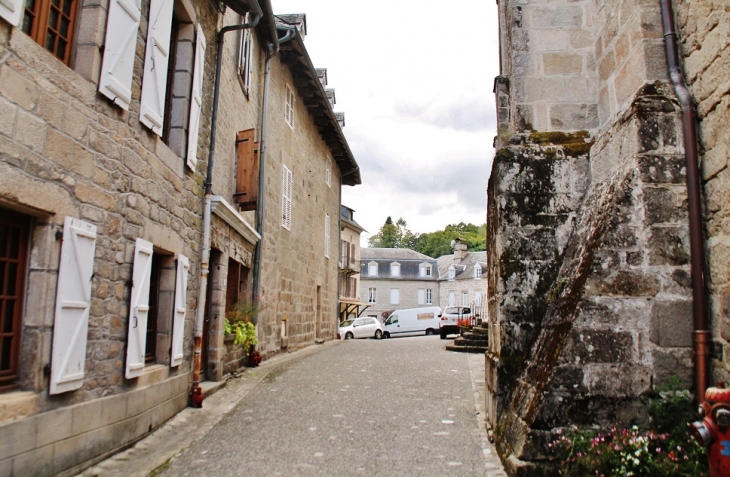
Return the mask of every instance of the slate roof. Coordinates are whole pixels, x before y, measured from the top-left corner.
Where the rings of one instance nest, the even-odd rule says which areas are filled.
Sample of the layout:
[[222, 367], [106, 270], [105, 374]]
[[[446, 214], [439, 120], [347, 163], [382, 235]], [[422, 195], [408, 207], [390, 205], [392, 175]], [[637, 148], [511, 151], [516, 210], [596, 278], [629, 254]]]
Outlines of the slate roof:
[[448, 273], [449, 267], [453, 264], [455, 268], [455, 280], [474, 279], [474, 269], [477, 263], [480, 265], [482, 270], [481, 277], [486, 278], [487, 269], [486, 256], [486, 251], [479, 252], [468, 252], [466, 256], [461, 260], [454, 260], [454, 254], [441, 256], [437, 260], [439, 272], [439, 281], [448, 280]]
[[417, 260], [421, 261], [430, 260], [434, 260], [433, 258], [409, 249], [399, 248], [376, 248], [369, 247], [361, 249], [361, 259], [376, 260], [387, 260], [391, 261], [404, 260]]

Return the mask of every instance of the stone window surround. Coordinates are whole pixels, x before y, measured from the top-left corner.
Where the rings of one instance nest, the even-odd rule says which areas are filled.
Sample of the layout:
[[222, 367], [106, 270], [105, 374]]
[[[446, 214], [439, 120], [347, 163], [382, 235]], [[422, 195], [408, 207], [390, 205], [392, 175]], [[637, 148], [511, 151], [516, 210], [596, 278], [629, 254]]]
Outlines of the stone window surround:
[[432, 268], [431, 264], [424, 263], [420, 265], [420, 277], [431, 277], [432, 275]]

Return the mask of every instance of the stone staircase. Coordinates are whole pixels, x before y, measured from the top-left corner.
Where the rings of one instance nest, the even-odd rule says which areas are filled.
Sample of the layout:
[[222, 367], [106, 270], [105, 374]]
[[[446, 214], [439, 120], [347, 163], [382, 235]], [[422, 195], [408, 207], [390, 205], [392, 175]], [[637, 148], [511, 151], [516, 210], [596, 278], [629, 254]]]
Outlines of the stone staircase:
[[488, 328], [486, 323], [486, 324], [474, 326], [471, 331], [465, 333], [454, 340], [453, 344], [446, 345], [446, 350], [459, 352], [476, 353], [485, 353], [488, 349]]

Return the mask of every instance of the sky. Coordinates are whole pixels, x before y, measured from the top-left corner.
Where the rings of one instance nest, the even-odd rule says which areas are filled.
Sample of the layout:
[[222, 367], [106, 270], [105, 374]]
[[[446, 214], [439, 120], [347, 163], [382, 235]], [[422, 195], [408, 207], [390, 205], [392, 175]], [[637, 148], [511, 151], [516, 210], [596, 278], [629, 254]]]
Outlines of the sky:
[[480, 225], [486, 221], [486, 188], [494, 150], [492, 144], [496, 129], [493, 82], [499, 71], [497, 6], [495, 0], [396, 0], [368, 2], [344, 0], [271, 0], [275, 14], [305, 13], [307, 24], [306, 46], [315, 68], [327, 68], [328, 87], [336, 90], [335, 112], [345, 112], [346, 125], [343, 130], [361, 172], [362, 185], [343, 187], [342, 203], [355, 211], [354, 219], [367, 230], [361, 238], [364, 245], [370, 235], [377, 233], [389, 215], [394, 221], [402, 217], [412, 232], [425, 233], [443, 229], [449, 224], [463, 222]]

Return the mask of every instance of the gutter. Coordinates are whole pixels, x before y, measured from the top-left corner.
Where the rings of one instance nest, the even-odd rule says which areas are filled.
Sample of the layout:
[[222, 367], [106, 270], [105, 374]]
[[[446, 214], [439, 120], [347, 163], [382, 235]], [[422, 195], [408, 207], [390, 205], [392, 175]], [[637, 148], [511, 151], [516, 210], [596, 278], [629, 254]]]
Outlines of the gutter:
[[[267, 138], [268, 126], [268, 103], [270, 84], [270, 61], [278, 54], [280, 45], [292, 39], [296, 34], [296, 27], [276, 26], [277, 31], [286, 31], [285, 36], [278, 40], [278, 34], [274, 34], [274, 42], [268, 45], [268, 50], [266, 55], [264, 71], [264, 80], [261, 110], [261, 122], [259, 144], [259, 173], [258, 188], [259, 194], [256, 211], [256, 232], [261, 236], [256, 245], [254, 262], [253, 279], [253, 303], [259, 302], [260, 296], [260, 282], [264, 232], [264, 203], [265, 199]], [[256, 324], [257, 318], [252, 321]]]
[[200, 380], [202, 341], [207, 292], [207, 281], [210, 265], [211, 231], [212, 187], [215, 152], [220, 84], [224, 37], [225, 33], [253, 28], [258, 24], [263, 14], [257, 0], [248, 0], [254, 17], [247, 23], [223, 27], [217, 34], [217, 60], [216, 67], [210, 142], [205, 189], [203, 223], [203, 247], [201, 264], [197, 314], [194, 333], [194, 346], [193, 379], [189, 399], [190, 406], [196, 408], [202, 408], [203, 394], [200, 385]]
[[696, 398], [698, 404], [705, 402], [705, 392], [707, 388], [710, 335], [707, 322], [705, 281], [706, 277], [704, 243], [702, 228], [701, 201], [701, 194], [699, 174], [696, 119], [691, 95], [687, 87], [679, 65], [677, 38], [674, 22], [674, 15], [671, 0], [659, 0], [661, 9], [667, 63], [670, 76], [682, 110], [683, 134], [685, 154], [689, 220], [692, 288], [693, 292], [693, 340]]

